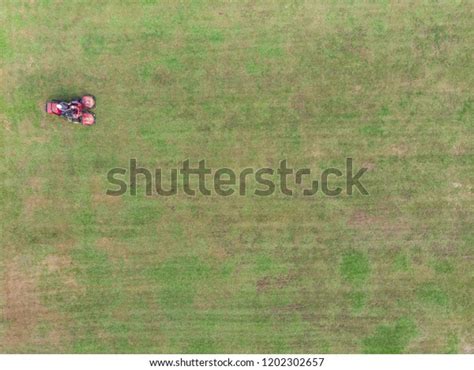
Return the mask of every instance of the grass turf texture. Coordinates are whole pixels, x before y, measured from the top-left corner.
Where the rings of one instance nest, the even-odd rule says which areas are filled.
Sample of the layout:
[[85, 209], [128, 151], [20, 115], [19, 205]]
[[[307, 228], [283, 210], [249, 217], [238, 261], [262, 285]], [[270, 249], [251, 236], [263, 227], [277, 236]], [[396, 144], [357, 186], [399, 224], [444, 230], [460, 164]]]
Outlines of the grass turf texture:
[[[0, 352], [199, 352], [464, 353], [473, 351], [473, 217], [472, 213], [473, 149], [473, 3], [452, 1], [403, 3], [371, 2], [159, 2], [0, 1], [0, 35], [1, 205]], [[314, 171], [334, 165], [343, 166], [348, 156], [371, 169], [363, 178], [371, 196], [310, 197], [189, 197], [182, 195], [168, 198], [138, 196], [106, 197], [106, 172], [114, 166], [127, 166], [129, 158], [138, 158], [140, 166], [170, 168], [185, 159], [207, 159], [210, 167], [275, 167], [282, 158], [295, 167], [310, 166]], [[46, 99], [86, 93], [96, 94], [98, 125], [88, 130], [43, 114]]]

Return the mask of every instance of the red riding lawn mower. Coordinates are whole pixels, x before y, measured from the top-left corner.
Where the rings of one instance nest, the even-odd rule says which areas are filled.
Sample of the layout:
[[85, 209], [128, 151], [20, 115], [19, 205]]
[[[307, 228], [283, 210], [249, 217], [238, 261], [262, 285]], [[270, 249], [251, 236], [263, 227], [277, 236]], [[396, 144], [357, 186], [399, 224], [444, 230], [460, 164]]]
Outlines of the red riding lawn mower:
[[88, 110], [95, 108], [96, 104], [95, 97], [91, 95], [86, 95], [78, 99], [68, 102], [57, 100], [47, 101], [45, 110], [49, 114], [56, 115], [67, 119], [69, 122], [86, 126], [90, 126], [96, 123], [95, 114]]

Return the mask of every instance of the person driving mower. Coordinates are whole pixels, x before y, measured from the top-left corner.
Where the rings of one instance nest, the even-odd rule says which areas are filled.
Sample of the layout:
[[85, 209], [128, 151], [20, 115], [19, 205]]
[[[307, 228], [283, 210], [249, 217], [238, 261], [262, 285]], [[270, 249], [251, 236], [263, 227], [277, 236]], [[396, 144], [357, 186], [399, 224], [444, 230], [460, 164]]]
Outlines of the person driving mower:
[[63, 102], [58, 105], [60, 105], [59, 109], [63, 111], [62, 115], [69, 121], [73, 123], [80, 123], [80, 119], [82, 112], [82, 105], [79, 101], [75, 100], [74, 100], [69, 103], [65, 103]]
[[92, 125], [96, 123], [95, 114], [88, 110], [96, 107], [95, 97], [91, 95], [87, 95], [69, 102], [56, 100], [48, 101], [45, 108], [47, 113], [63, 117], [72, 123], [88, 126]]

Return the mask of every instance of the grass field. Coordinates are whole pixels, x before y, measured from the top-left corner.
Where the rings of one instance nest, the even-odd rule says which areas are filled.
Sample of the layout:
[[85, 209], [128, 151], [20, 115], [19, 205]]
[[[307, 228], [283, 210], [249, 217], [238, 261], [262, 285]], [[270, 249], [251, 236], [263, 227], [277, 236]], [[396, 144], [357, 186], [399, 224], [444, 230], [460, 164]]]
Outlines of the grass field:
[[[120, 353], [124, 352], [195, 353], [470, 353], [474, 352], [473, 193], [473, 86], [474, 5], [471, 1], [395, 2], [330, 1], [235, 1], [0, 1], [1, 240], [0, 263], [0, 352]], [[204, 158], [212, 168], [276, 167], [283, 158], [293, 166], [317, 169], [343, 165], [350, 156], [358, 167], [369, 167], [363, 181], [370, 195], [290, 197], [277, 193], [270, 197], [242, 196], [144, 196], [141, 186], [137, 196], [107, 197], [107, 170], [127, 166], [131, 157], [147, 168], [173, 168], [188, 158], [194, 163]], [[97, 126], [90, 128], [79, 127], [43, 113], [44, 101], [88, 92], [97, 95]]]

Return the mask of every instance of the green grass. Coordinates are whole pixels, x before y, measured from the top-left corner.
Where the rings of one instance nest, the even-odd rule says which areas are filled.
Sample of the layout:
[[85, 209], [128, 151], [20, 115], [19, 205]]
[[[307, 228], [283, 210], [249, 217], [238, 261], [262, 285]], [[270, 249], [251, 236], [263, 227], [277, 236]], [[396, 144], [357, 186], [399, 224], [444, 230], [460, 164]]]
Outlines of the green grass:
[[391, 354], [403, 352], [412, 339], [416, 336], [416, 327], [412, 320], [405, 319], [401, 319], [392, 325], [381, 325], [375, 329], [375, 333], [363, 341], [364, 347], [364, 353], [381, 354]]
[[341, 269], [341, 274], [344, 279], [352, 284], [360, 284], [364, 283], [367, 279], [369, 275], [370, 271], [370, 264], [368, 258], [364, 253], [356, 251], [353, 251], [346, 253], [342, 256]]
[[[473, 6], [468, 2], [440, 1], [435, 4], [419, 1], [408, 4], [353, 1], [316, 2], [130, 1], [85, 2], [0, 0], [0, 176], [1, 249], [0, 254], [0, 352], [189, 353], [464, 353], [472, 351], [473, 281], [472, 255], [473, 239], [472, 191], [473, 175]], [[302, 197], [202, 196], [146, 197], [140, 184], [137, 196], [107, 197], [107, 170], [127, 166], [131, 157], [148, 168], [162, 167], [166, 174], [188, 157], [193, 164], [204, 158], [212, 168], [276, 167], [283, 158], [294, 168], [308, 167], [317, 172], [331, 166], [343, 167], [348, 156], [354, 159], [354, 166], [371, 168], [361, 179], [371, 195]], [[46, 99], [71, 97], [87, 92], [97, 95], [97, 125], [89, 129], [74, 126], [42, 113]]]

